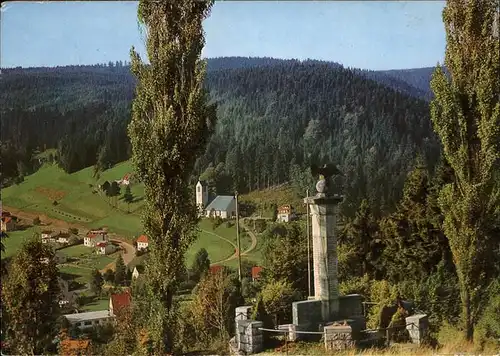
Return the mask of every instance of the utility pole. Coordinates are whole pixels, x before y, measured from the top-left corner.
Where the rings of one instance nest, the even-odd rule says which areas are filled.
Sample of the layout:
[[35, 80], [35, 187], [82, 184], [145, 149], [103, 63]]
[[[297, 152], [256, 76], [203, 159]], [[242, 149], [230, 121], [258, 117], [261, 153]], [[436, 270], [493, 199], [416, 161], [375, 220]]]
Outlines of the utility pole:
[[[309, 204], [306, 204], [306, 216], [307, 244], [307, 250], [308, 258], [307, 256], [308, 264], [308, 297], [311, 296], [311, 275], [310, 254], [310, 238], [309, 217]], [[306, 192], [306, 197], [309, 198], [309, 189], [307, 189]]]
[[241, 261], [241, 248], [239, 230], [239, 220], [238, 199], [238, 193], [236, 190], [235, 194], [236, 206], [236, 235], [237, 239], [238, 259], [238, 274], [240, 286], [241, 289], [242, 278]]

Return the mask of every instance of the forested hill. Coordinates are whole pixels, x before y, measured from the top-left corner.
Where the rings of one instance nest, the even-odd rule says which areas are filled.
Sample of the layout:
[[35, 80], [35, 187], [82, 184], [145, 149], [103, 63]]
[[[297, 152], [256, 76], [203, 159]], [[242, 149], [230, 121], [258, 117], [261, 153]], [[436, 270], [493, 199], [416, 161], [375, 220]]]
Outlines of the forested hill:
[[[399, 196], [404, 179], [419, 152], [432, 164], [439, 155], [439, 149], [431, 129], [427, 102], [371, 80], [357, 70], [347, 69], [338, 64], [318, 61], [230, 58], [217, 58], [209, 61], [206, 84], [213, 99], [219, 102], [219, 121], [216, 134], [212, 138], [206, 152], [196, 165], [197, 172], [215, 180], [220, 189], [246, 191], [291, 180], [298, 186], [303, 186], [308, 175], [306, 168], [311, 161], [332, 161], [339, 164], [345, 175], [342, 183], [348, 198], [344, 208], [348, 214], [363, 197], [368, 197], [374, 206], [390, 208]], [[0, 88], [0, 102], [2, 113], [2, 179], [26, 174], [30, 169], [27, 158], [35, 148], [59, 147], [59, 162], [68, 173], [95, 164], [102, 169], [129, 157], [130, 151], [126, 133], [135, 81], [124, 63], [113, 63], [113, 65], [79, 66], [48, 69], [4, 70]]]

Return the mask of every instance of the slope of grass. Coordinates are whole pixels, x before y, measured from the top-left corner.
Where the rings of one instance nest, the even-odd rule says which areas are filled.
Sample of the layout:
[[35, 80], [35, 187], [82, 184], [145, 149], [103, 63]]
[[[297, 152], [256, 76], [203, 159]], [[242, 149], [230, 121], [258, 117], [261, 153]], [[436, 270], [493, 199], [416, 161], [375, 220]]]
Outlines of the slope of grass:
[[[141, 233], [141, 226], [140, 217], [134, 213], [142, 207], [143, 187], [139, 184], [133, 185], [131, 189], [136, 201], [130, 204], [131, 214], [127, 214], [128, 205], [118, 198], [117, 203], [117, 208], [113, 208], [110, 203], [111, 199], [107, 198], [97, 187], [106, 180], [110, 181], [120, 179], [127, 173], [131, 172], [132, 168], [130, 162], [123, 162], [104, 172], [98, 181], [92, 177], [92, 167], [87, 168], [69, 175], [55, 165], [47, 164], [35, 173], [25, 178], [24, 182], [18, 185], [11, 186], [2, 190], [2, 198], [5, 205], [31, 212], [44, 214], [51, 218], [62, 220], [71, 223], [76, 223], [90, 228], [105, 225], [115, 232], [130, 237]], [[58, 202], [55, 206], [54, 201]]]
[[19, 231], [8, 231], [8, 238], [2, 239], [5, 247], [5, 252], [1, 252], [1, 259], [12, 257], [19, 249], [25, 240], [33, 236], [35, 232], [39, 232], [40, 229], [37, 227], [31, 227], [27, 229]]
[[[132, 172], [133, 168], [130, 162], [125, 161], [101, 173], [99, 179], [93, 178], [93, 168], [90, 167], [71, 174], [67, 174], [55, 164], [46, 164], [33, 174], [26, 177], [24, 182], [18, 185], [11, 186], [2, 190], [2, 197], [4, 205], [20, 209], [27, 212], [43, 215], [87, 228], [93, 228], [101, 226], [107, 226], [110, 232], [116, 233], [128, 239], [138, 236], [143, 233], [140, 212], [143, 206], [143, 184], [131, 184], [131, 190], [135, 200], [129, 206], [118, 197], [117, 199], [107, 197], [99, 190], [98, 185], [106, 181], [118, 180], [128, 173]], [[185, 261], [190, 265], [197, 251], [203, 247], [207, 249], [211, 261], [216, 262], [230, 257], [234, 252], [234, 248], [227, 241], [200, 230], [198, 238], [188, 251]], [[274, 195], [269, 196], [269, 192], [263, 191], [250, 194], [246, 197], [247, 201], [251, 199], [259, 203], [263, 200], [280, 204], [289, 203], [291, 192], [290, 187], [283, 190], [274, 190]], [[199, 225], [200, 229], [208, 231], [237, 244], [235, 226], [227, 227], [225, 222], [214, 231], [210, 220], [202, 220]], [[19, 247], [25, 237], [33, 234], [32, 229], [21, 232], [12, 232], [12, 237], [7, 240], [6, 256], [11, 256]], [[250, 237], [242, 232], [241, 237], [241, 248], [244, 252], [251, 244]], [[117, 208], [111, 206], [116, 202]], [[259, 261], [259, 256], [253, 257]], [[126, 188], [122, 187], [122, 194]]]

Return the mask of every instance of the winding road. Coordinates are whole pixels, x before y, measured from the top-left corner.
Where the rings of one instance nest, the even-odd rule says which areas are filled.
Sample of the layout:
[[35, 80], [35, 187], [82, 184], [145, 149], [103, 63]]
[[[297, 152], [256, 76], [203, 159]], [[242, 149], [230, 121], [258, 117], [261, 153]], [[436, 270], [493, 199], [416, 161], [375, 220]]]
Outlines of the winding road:
[[[215, 236], [227, 242], [232, 245], [235, 251], [233, 255], [225, 259], [211, 263], [211, 266], [221, 264], [238, 258], [238, 249], [236, 244], [229, 240], [213, 232], [206, 230], [200, 229], [205, 233]], [[241, 256], [245, 256], [252, 252], [256, 247], [257, 243], [257, 239], [254, 233], [242, 222], [240, 224], [249, 235], [251, 239], [251, 244], [246, 250], [241, 253]]]

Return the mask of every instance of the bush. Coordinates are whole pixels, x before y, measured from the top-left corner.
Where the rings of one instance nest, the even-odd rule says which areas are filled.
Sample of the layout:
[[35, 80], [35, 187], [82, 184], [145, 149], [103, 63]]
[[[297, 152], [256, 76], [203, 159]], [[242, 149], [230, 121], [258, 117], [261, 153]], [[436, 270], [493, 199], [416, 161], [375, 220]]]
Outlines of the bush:
[[36, 226], [37, 226], [41, 224], [40, 218], [39, 217], [35, 217], [33, 220], [33, 225]]
[[54, 200], [52, 203], [53, 206], [57, 206], [58, 204], [57, 200]]
[[234, 224], [232, 221], [228, 220], [227, 222], [226, 220], [226, 227], [228, 228], [230, 228], [235, 225]]
[[491, 349], [500, 350], [500, 281], [495, 281], [488, 289], [489, 299], [485, 305], [486, 306], [479, 320], [474, 332], [474, 342], [478, 348], [485, 351]]

